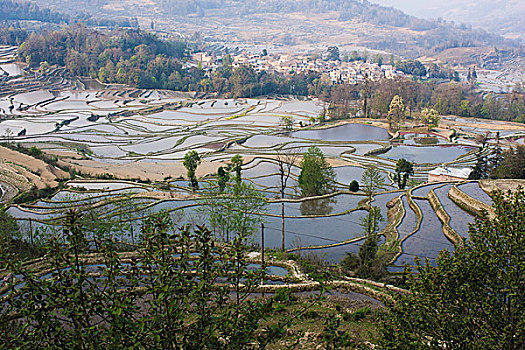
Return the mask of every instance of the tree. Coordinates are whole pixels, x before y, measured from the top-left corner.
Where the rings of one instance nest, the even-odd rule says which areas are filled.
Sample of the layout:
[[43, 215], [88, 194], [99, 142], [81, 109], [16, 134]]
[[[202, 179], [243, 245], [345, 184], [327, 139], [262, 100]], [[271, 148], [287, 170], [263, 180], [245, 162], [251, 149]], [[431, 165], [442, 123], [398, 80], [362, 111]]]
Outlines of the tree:
[[292, 117], [290, 116], [282, 116], [280, 120], [280, 125], [284, 126], [287, 129], [292, 129], [293, 127], [294, 121]]
[[327, 60], [336, 61], [340, 60], [340, 55], [339, 48], [336, 46], [329, 46], [327, 50]]
[[424, 108], [421, 114], [422, 120], [424, 124], [428, 129], [429, 132], [433, 127], [437, 127], [439, 123], [439, 118], [438, 113], [435, 109], [431, 108]]
[[[0, 244], [6, 247], [17, 257], [22, 259], [35, 258], [41, 255], [41, 249], [33, 242], [28, 242], [22, 238], [23, 236], [17, 221], [2, 208], [0, 206]], [[0, 262], [0, 269], [2, 268], [2, 264]]]
[[[157, 213], [143, 220], [140, 248], [127, 254], [131, 260], [118, 253], [122, 246], [112, 238], [112, 225], [102, 225], [109, 229], [97, 237], [95, 245], [85, 246], [83, 240], [85, 233], [76, 211], [70, 211], [67, 216], [62, 234], [58, 231], [46, 237], [46, 253], [41, 260], [25, 263], [13, 257], [4, 244], [0, 244], [0, 266], [13, 276], [5, 280], [2, 272], [2, 306], [0, 317], [0, 349], [104, 349], [108, 348], [131, 349], [230, 349], [263, 349], [284, 332], [261, 329], [261, 321], [271, 315], [273, 300], [255, 301], [248, 298], [265, 277], [262, 270], [250, 271], [247, 256], [247, 236], [241, 236], [218, 247], [214, 242], [212, 232], [202, 226], [175, 226], [167, 212]], [[276, 325], [276, 329], [288, 326], [299, 313]], [[35, 263], [45, 266], [45, 272], [36, 267]]]
[[394, 176], [394, 182], [395, 180], [398, 184], [398, 188], [401, 189], [405, 189], [407, 182], [408, 179], [410, 175], [414, 175], [414, 164], [411, 162], [403, 158], [402, 158], [397, 161], [396, 166], [396, 172]]
[[484, 179], [488, 178], [489, 173], [489, 169], [488, 158], [480, 151], [476, 153], [476, 158], [477, 160], [473, 170], [472, 171], [469, 175], [469, 180], [477, 180]]
[[491, 177], [495, 178], [516, 179], [525, 179], [525, 146], [519, 145], [515, 148], [511, 148], [503, 152], [501, 156], [502, 160], [500, 161], [498, 166], [491, 171]]
[[366, 118], [369, 116], [370, 107], [369, 104], [369, 99], [370, 101], [372, 87], [371, 86], [371, 80], [366, 72], [364, 75], [364, 83], [361, 90], [359, 92], [360, 97], [362, 101], [362, 109], [363, 117]]
[[218, 193], [212, 188], [208, 189], [208, 199], [206, 199], [205, 204], [198, 209], [207, 216], [210, 224], [216, 233], [221, 237], [223, 241], [228, 242], [233, 238], [240, 236], [247, 237], [257, 230], [263, 219], [260, 214], [266, 210], [268, 203], [262, 194], [254, 188], [253, 184], [241, 181], [239, 182], [235, 181], [227, 184], [223, 193]]
[[361, 182], [362, 186], [361, 187], [363, 191], [368, 197], [368, 204], [371, 205], [373, 197], [376, 192], [384, 187], [385, 183], [384, 177], [383, 177], [378, 169], [374, 167], [368, 167], [365, 171], [362, 176]]
[[222, 167], [219, 167], [218, 170], [217, 175], [218, 177], [217, 182], [219, 189], [219, 193], [225, 192], [224, 191], [226, 186], [230, 178], [230, 174]]
[[464, 239], [451, 254], [445, 250], [440, 253], [434, 265], [427, 260], [423, 263], [416, 258], [415, 273], [409, 274], [407, 283], [410, 293], [396, 295], [394, 303], [388, 305], [388, 309], [381, 321], [379, 340], [379, 349], [525, 349], [525, 240], [525, 191], [521, 188], [514, 193], [493, 193], [493, 206], [495, 210], [495, 218], [491, 218], [486, 214], [476, 219], [469, 229], [469, 239]]
[[389, 107], [388, 117], [389, 125], [389, 130], [397, 131], [402, 120], [404, 120], [404, 115], [405, 107], [402, 99], [399, 95], [395, 95], [392, 100]]
[[379, 230], [379, 224], [384, 221], [380, 208], [373, 206], [368, 210], [368, 215], [361, 219], [361, 223], [360, 224], [364, 231], [366, 235], [370, 237], [376, 235]]
[[192, 187], [193, 192], [199, 189], [199, 187], [195, 172], [198, 166], [201, 162], [201, 158], [195, 150], [191, 150], [185, 154], [183, 164], [187, 171], [187, 175], [189, 180]]
[[240, 183], [242, 179], [241, 174], [243, 162], [243, 157], [237, 154], [231, 158], [231, 168], [235, 173], [235, 182]]
[[328, 193], [334, 189], [335, 185], [335, 174], [332, 167], [328, 164], [322, 151], [317, 146], [311, 146], [304, 155], [300, 165], [301, 167], [301, 171], [298, 180], [299, 187], [303, 196], [316, 196]]
[[357, 256], [352, 253], [347, 253], [341, 262], [342, 270], [348, 273], [355, 273], [357, 276], [365, 278], [381, 278], [385, 272], [385, 264], [378, 254], [378, 238], [377, 234], [379, 230], [379, 223], [384, 220], [378, 207], [371, 207], [369, 210], [368, 215], [363, 218], [360, 223], [367, 238], [360, 248]]
[[349, 191], [352, 192], [358, 192], [359, 190], [359, 183], [355, 180], [353, 180], [349, 185]]
[[13, 135], [13, 132], [9, 127], [5, 129], [5, 137], [8, 144], [10, 143], [11, 136]]
[[[279, 151], [276, 158], [278, 167], [279, 179], [279, 183], [281, 199], [284, 200], [287, 184], [291, 174], [291, 171], [296, 161], [297, 157], [297, 153], [292, 151], [284, 152]], [[281, 204], [281, 248], [284, 252], [285, 246], [285, 208], [284, 201], [282, 201]]]

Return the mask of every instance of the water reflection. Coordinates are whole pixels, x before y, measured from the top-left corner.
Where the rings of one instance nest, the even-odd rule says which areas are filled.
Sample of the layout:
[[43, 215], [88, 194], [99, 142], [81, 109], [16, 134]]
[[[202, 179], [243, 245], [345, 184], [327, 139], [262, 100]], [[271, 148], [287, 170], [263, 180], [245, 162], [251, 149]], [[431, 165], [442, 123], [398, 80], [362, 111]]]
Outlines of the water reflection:
[[331, 197], [329, 198], [319, 199], [307, 200], [301, 203], [300, 208], [301, 214], [302, 216], [317, 215], [327, 215], [332, 213], [334, 207], [337, 203], [337, 197]]

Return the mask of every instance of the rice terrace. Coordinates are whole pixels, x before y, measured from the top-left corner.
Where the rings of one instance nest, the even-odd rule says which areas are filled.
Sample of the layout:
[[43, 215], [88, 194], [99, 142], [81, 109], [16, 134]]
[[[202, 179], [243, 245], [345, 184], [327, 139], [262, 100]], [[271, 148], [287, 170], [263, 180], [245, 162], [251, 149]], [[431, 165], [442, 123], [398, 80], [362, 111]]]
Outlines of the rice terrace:
[[[319, 342], [356, 345], [339, 331], [341, 326], [369, 349], [368, 331], [377, 336], [377, 329], [367, 317], [398, 302], [398, 296], [412, 295], [405, 282], [420, 283], [410, 270], [424, 261], [435, 268], [441, 256], [465, 248], [474, 224], [481, 225], [500, 216], [501, 192], [520, 197], [525, 180], [496, 176], [503, 158], [523, 151], [525, 123], [468, 117], [452, 113], [438, 113], [429, 103], [402, 98], [397, 92], [385, 102], [367, 90], [372, 86], [392, 90], [428, 89], [413, 73], [406, 81], [396, 69], [379, 63], [369, 69], [382, 77], [363, 75], [353, 83], [315, 79], [299, 94], [300, 84], [285, 74], [272, 76], [278, 93], [257, 94], [250, 87], [235, 96], [212, 91], [201, 64], [186, 63], [188, 72], [201, 71], [203, 84], [193, 91], [191, 82], [180, 89], [141, 88], [102, 79], [100, 74], [72, 74], [72, 68], [40, 61], [39, 67], [20, 52], [28, 46], [0, 46], [0, 202], [4, 207], [5, 226], [17, 233], [12, 242], [30, 259], [12, 262], [6, 249], [0, 265], [0, 306], [11, 332], [28, 319], [27, 334], [38, 333], [42, 344], [47, 341], [34, 317], [45, 304], [55, 302], [51, 296], [30, 305], [30, 288], [80, 288], [60, 299], [50, 309], [57, 319], [54, 329], [89, 329], [88, 338], [96, 339], [96, 332], [113, 328], [112, 318], [127, 312], [135, 328], [145, 327], [148, 314], [160, 310], [159, 323], [150, 323], [143, 339], [130, 341], [124, 348], [174, 348], [174, 341], [188, 341], [187, 349], [197, 348], [184, 332], [197, 324], [202, 328], [193, 334], [203, 342], [205, 323], [216, 341], [207, 348], [255, 348], [256, 336], [261, 348], [314, 347]], [[79, 324], [63, 304], [94, 290], [93, 296], [113, 294]], [[291, 328], [292, 321], [283, 317], [286, 307], [297, 313], [289, 317], [314, 330], [304, 333]], [[457, 71], [432, 87], [439, 91], [442, 84], [454, 89], [461, 79]], [[173, 59], [151, 53], [139, 44], [129, 63], [145, 52], [158, 61]], [[242, 338], [244, 317], [259, 317], [246, 334], [254, 335], [248, 340]], [[270, 347], [262, 335], [273, 332], [286, 339]], [[265, 306], [250, 304], [252, 299], [282, 303], [267, 312]], [[242, 64], [232, 68], [229, 55], [218, 69], [244, 70]], [[474, 98], [482, 107], [491, 97], [480, 91]], [[469, 67], [467, 82], [472, 90], [476, 82]], [[439, 348], [450, 348], [429, 335], [423, 342], [437, 342]], [[20, 339], [6, 335], [6, 344], [17, 344]], [[313, 322], [326, 313], [324, 327]], [[240, 338], [244, 347], [228, 343]], [[172, 325], [170, 311], [179, 315]], [[79, 26], [68, 30], [82, 32], [85, 27]]]
[[[114, 86], [90, 90], [78, 80], [74, 85], [51, 82], [46, 90], [38, 87], [42, 82], [22, 79], [3, 88], [0, 106], [8, 118], [0, 123], [0, 132], [10, 144], [19, 144], [27, 148], [35, 146], [48, 154], [59, 155], [58, 165], [72, 167], [92, 176], [83, 180], [67, 181], [53, 196], [34, 202], [11, 206], [8, 212], [33, 230], [59, 224], [68, 209], [84, 205], [96, 208], [98, 215], [117, 215], [130, 224], [147, 213], [167, 210], [191, 218], [198, 217], [203, 195], [193, 192], [186, 179], [182, 161], [188, 150], [196, 150], [204, 159], [197, 171], [202, 192], [214, 184], [218, 167], [225, 166], [236, 153], [243, 157], [242, 176], [267, 198], [270, 204], [267, 212], [261, 214], [267, 230], [266, 247], [278, 248], [281, 242], [280, 209], [283, 202], [286, 209], [285, 249], [292, 251], [313, 250], [336, 263], [349, 251], [356, 252], [363, 238], [359, 223], [366, 212], [365, 194], [348, 192], [348, 184], [353, 180], [360, 180], [367, 165], [377, 167], [386, 181], [386, 187], [374, 195], [373, 205], [380, 207], [383, 217], [388, 218], [381, 226], [381, 248], [391, 255], [391, 269], [396, 270], [416, 257], [435, 259], [439, 250], [453, 247], [456, 235], [465, 236], [474, 216], [462, 208], [456, 197], [470, 197], [488, 206], [492, 201], [487, 194], [495, 184], [480, 182], [426, 184], [428, 172], [440, 166], [461, 167], [474, 166], [479, 146], [473, 141], [475, 134], [484, 132], [452, 119], [443, 119], [443, 126], [428, 134], [416, 128], [399, 133], [393, 138], [381, 122], [356, 119], [346, 123], [319, 125], [314, 121], [326, 106], [319, 101], [291, 98], [269, 99], [199, 99], [195, 94], [156, 90], [147, 91]], [[284, 200], [279, 198], [278, 155], [292, 152], [302, 155], [310, 145], [316, 145], [326, 156], [336, 173], [336, 192], [321, 198], [302, 198], [297, 186], [299, 160], [294, 164]], [[27, 175], [16, 170], [25, 164], [10, 164], [16, 174], [2, 173], [4, 200], [33, 184], [30, 168]], [[405, 191], [398, 190], [393, 180], [396, 161], [402, 156], [415, 163], [414, 187]], [[525, 136], [525, 128], [517, 125], [516, 130], [500, 132], [510, 140]], [[9, 74], [21, 74], [13, 63], [4, 63], [0, 67]], [[128, 229], [122, 231], [122, 241], [132, 240]], [[283, 117], [292, 117], [292, 126], [283, 126]], [[107, 174], [119, 179], [92, 180]], [[3, 48], [4, 60], [14, 50]], [[56, 81], [65, 81], [57, 71]], [[253, 236], [254, 243], [259, 243], [258, 235]]]

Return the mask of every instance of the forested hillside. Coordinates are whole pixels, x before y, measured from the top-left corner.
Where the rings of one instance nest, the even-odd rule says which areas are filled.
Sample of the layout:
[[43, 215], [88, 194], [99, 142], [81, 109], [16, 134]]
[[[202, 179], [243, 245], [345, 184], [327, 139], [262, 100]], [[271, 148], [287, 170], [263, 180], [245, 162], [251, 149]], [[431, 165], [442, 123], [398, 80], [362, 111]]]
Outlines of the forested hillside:
[[55, 24], [65, 23], [69, 24], [80, 21], [88, 25], [105, 26], [109, 26], [132, 27], [137, 25], [135, 21], [123, 19], [107, 19], [98, 17], [94, 17], [80, 10], [77, 14], [71, 16], [60, 12], [51, 10], [48, 8], [41, 8], [33, 2], [17, 0], [0, 0], [0, 21], [16, 21], [25, 20], [38, 21], [46, 23], [57, 23]]

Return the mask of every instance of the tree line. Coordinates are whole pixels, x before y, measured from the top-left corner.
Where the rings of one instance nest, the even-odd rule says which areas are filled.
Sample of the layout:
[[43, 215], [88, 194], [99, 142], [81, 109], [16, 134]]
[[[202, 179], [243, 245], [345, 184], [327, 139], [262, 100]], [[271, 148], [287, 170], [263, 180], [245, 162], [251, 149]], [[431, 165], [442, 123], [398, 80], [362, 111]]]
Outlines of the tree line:
[[452, 81], [447, 83], [441, 83], [433, 80], [427, 81], [398, 78], [396, 79], [384, 79], [377, 81], [366, 79], [356, 85], [340, 84], [324, 90], [321, 96], [332, 105], [329, 110], [331, 118], [344, 119], [359, 113], [362, 116], [383, 118], [388, 115], [390, 103], [396, 95], [401, 97], [405, 106], [407, 115], [411, 117], [425, 108], [433, 108], [441, 115], [455, 115], [463, 117], [472, 117], [488, 119], [521, 122], [525, 122], [525, 92], [521, 84], [517, 84], [511, 93], [501, 94], [480, 92], [471, 84]]

